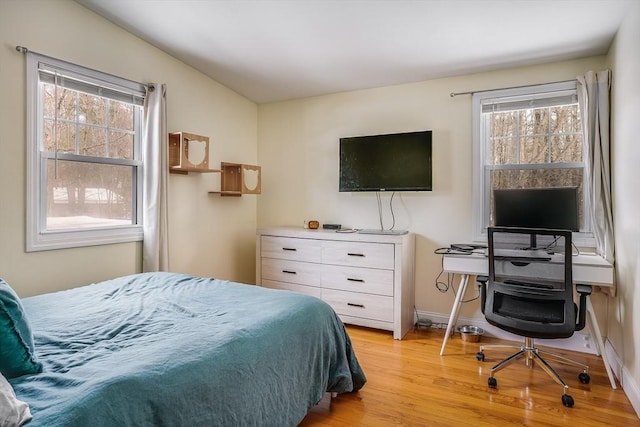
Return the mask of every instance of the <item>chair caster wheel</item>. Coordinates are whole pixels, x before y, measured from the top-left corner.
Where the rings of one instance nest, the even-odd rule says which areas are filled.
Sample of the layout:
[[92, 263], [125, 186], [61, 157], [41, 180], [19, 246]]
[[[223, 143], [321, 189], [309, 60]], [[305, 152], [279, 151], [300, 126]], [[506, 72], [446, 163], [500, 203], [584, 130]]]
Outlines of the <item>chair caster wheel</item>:
[[488, 380], [488, 387], [494, 389], [498, 388], [497, 387], [497, 380], [493, 377], [489, 377]]
[[590, 377], [588, 373], [584, 372], [583, 372], [578, 375], [578, 377], [579, 381], [583, 384], [589, 384], [590, 382]]
[[569, 395], [564, 394], [562, 397], [562, 402], [564, 406], [569, 407], [573, 407], [574, 405], [574, 399]]
[[484, 362], [485, 360], [485, 356], [483, 352], [478, 352], [476, 355], [476, 360]]

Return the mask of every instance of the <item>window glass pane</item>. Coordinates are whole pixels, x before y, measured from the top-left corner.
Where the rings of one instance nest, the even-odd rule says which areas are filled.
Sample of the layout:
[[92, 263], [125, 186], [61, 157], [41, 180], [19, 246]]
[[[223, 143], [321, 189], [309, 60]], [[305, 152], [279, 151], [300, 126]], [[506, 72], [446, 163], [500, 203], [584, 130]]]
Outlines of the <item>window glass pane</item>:
[[79, 126], [78, 132], [79, 132], [78, 138], [79, 148], [78, 154], [82, 155], [106, 157], [107, 152], [106, 129], [87, 126]]
[[111, 131], [109, 138], [109, 157], [115, 158], [134, 159], [134, 135], [130, 133]]
[[490, 137], [504, 137], [517, 135], [517, 130], [518, 116], [516, 111], [507, 111], [509, 112], [494, 113], [490, 113], [489, 116], [491, 133]]
[[493, 224], [493, 189], [530, 188], [567, 187], [578, 187], [579, 219], [580, 229], [584, 229], [584, 204], [583, 181], [583, 168], [559, 168], [557, 169], [512, 170], [494, 170], [490, 172], [490, 223]]
[[538, 108], [536, 109], [519, 110], [520, 133], [523, 135], [532, 135], [547, 134], [549, 130], [548, 108]]
[[135, 223], [132, 202], [134, 196], [133, 177], [134, 167], [126, 166], [97, 164], [49, 159], [46, 163], [47, 172], [46, 197], [47, 214], [46, 221], [48, 231], [75, 229], [83, 229], [119, 225], [130, 225]]
[[565, 135], [560, 135], [552, 136], [551, 153], [551, 163], [572, 162], [582, 162], [582, 135], [578, 134], [569, 134]]
[[569, 105], [550, 108], [551, 132], [556, 133], [582, 133], [581, 123], [578, 105]]
[[43, 112], [45, 117], [52, 118], [56, 117], [57, 112], [57, 120], [75, 121], [76, 119], [77, 92], [60, 87], [56, 87], [50, 84], [43, 84], [43, 97], [44, 101]]
[[55, 114], [55, 108], [56, 104], [55, 99], [55, 87], [50, 84], [42, 84], [43, 108], [43, 113], [44, 117], [54, 118]]
[[106, 126], [106, 117], [108, 100], [100, 97], [78, 92], [78, 105], [79, 109], [78, 116], [78, 121], [82, 123]]
[[513, 164], [518, 163], [518, 139], [514, 138], [492, 138], [490, 141], [491, 158], [489, 160], [488, 164], [498, 165]]
[[547, 163], [549, 159], [549, 153], [548, 138], [545, 136], [538, 136], [536, 137], [525, 137], [521, 139], [520, 160], [520, 164], [534, 164]]
[[126, 104], [122, 102], [110, 100], [110, 120], [109, 125], [110, 127], [122, 130], [133, 131], [134, 121], [134, 106], [130, 104]]
[[[75, 153], [76, 151], [75, 131], [76, 129], [74, 124], [66, 122], [60, 122], [59, 120], [57, 127], [57, 151], [61, 153]], [[50, 119], [45, 119], [43, 132], [44, 140], [44, 151], [56, 152], [56, 146], [54, 136], [55, 136], [54, 131], [55, 121]]]

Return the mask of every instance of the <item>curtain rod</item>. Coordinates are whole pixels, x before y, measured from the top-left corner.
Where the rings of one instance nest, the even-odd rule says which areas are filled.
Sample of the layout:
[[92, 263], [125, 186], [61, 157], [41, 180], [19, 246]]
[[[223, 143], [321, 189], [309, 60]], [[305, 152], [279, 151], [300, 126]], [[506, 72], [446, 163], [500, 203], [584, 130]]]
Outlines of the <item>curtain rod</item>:
[[476, 93], [485, 92], [495, 90], [520, 89], [521, 88], [535, 86], [539, 86], [551, 84], [566, 83], [576, 81], [574, 80], [567, 80], [563, 81], [559, 81], [544, 83], [540, 83], [528, 85], [524, 85], [492, 89], [487, 89], [474, 91], [458, 92], [451, 92], [449, 97], [453, 97], [461, 95], [472, 95]]
[[[25, 54], [30, 53], [38, 55], [42, 57], [48, 58], [55, 61], [65, 62], [68, 63], [68, 62], [61, 59], [54, 58], [50, 56], [41, 54], [37, 52], [31, 51], [26, 47], [18, 45], [15, 48], [17, 52]], [[134, 84], [142, 86], [145, 89], [154, 90], [154, 84], [150, 83], [146, 84], [137, 82], [124, 78], [116, 76], [112, 76], [124, 81], [130, 82]], [[107, 74], [103, 72], [99, 72], [102, 74]], [[87, 67], [82, 67], [85, 68]]]

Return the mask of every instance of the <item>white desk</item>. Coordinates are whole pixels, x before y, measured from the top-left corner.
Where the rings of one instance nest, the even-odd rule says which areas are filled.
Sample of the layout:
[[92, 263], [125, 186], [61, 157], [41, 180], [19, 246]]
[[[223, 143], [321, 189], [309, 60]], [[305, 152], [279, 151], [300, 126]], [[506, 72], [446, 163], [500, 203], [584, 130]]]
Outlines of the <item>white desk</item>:
[[[443, 260], [443, 270], [448, 273], [460, 274], [460, 281], [441, 348], [440, 355], [444, 355], [444, 351], [449, 338], [457, 321], [462, 301], [466, 291], [470, 276], [488, 275], [488, 258], [483, 254], [460, 255], [456, 254], [445, 254]], [[573, 273], [573, 279], [575, 284], [588, 284], [603, 287], [613, 287], [613, 266], [601, 257], [596, 255], [580, 255], [572, 257]], [[612, 388], [616, 389], [614, 377], [604, 349], [602, 337], [590, 298], [587, 296], [587, 304], [588, 324], [595, 337], [597, 352], [602, 357]]]

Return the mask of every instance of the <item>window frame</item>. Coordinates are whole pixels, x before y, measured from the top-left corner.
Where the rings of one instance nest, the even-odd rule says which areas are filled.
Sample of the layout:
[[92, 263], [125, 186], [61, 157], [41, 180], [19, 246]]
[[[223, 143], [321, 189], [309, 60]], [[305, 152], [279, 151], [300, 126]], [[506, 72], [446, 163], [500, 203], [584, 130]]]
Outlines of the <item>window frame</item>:
[[583, 207], [584, 229], [573, 233], [573, 242], [576, 246], [586, 248], [595, 248], [595, 240], [593, 235], [591, 225], [589, 189], [587, 179], [588, 174], [586, 158], [587, 152], [586, 140], [583, 136], [583, 162], [571, 163], [549, 164], [545, 167], [522, 164], [517, 167], [507, 166], [489, 167], [486, 163], [486, 152], [489, 142], [488, 130], [484, 129], [482, 113], [483, 102], [493, 99], [508, 98], [513, 97], [522, 100], [539, 98], [545, 94], [571, 91], [577, 95], [576, 91], [577, 85], [575, 80], [569, 81], [476, 92], [472, 97], [472, 127], [473, 149], [473, 166], [472, 170], [473, 184], [473, 235], [474, 241], [487, 242], [487, 232], [486, 223], [489, 217], [490, 189], [490, 181], [489, 176], [492, 169], [519, 169], [543, 169], [566, 168], [579, 166], [583, 168], [583, 179], [584, 203]]
[[142, 183], [144, 162], [141, 155], [143, 108], [134, 107], [136, 117], [134, 121], [134, 159], [130, 160], [114, 158], [85, 156], [67, 153], [57, 153], [57, 160], [80, 161], [89, 164], [108, 164], [128, 166], [132, 167], [132, 184], [134, 193], [132, 203], [132, 214], [133, 224], [79, 229], [55, 230], [46, 230], [47, 209], [46, 180], [47, 160], [51, 159], [51, 154], [43, 150], [44, 118], [43, 107], [40, 94], [40, 69], [57, 70], [62, 74], [79, 78], [108, 91], [114, 91], [137, 97], [138, 104], [144, 100], [146, 89], [144, 85], [112, 75], [28, 51], [27, 58], [27, 112], [26, 123], [27, 127], [26, 226], [26, 251], [29, 252], [139, 241], [143, 240], [143, 217], [142, 213], [143, 191]]

